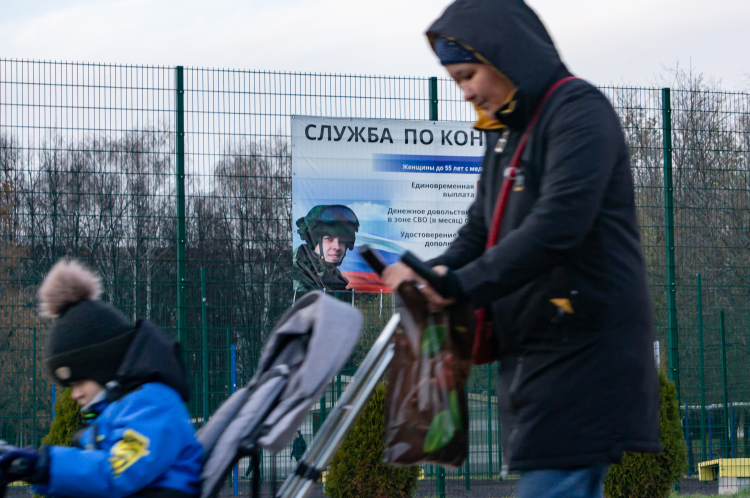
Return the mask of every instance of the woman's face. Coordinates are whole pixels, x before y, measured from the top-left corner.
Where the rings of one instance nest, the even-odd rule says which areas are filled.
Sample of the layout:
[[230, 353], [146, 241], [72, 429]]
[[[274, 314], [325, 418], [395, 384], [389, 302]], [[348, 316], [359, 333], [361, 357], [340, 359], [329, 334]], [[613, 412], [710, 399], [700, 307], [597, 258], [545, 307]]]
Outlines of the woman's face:
[[465, 62], [445, 65], [445, 67], [451, 76], [462, 90], [465, 100], [492, 116], [506, 103], [514, 89], [512, 83], [491, 67], [482, 63]]

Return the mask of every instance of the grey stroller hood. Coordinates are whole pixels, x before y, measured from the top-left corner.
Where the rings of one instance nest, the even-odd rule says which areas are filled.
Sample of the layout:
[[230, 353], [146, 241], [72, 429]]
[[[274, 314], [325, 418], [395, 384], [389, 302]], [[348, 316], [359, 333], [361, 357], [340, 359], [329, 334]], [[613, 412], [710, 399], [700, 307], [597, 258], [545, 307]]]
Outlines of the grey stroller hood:
[[205, 462], [202, 473], [203, 485], [202, 497], [207, 497], [218, 491], [231, 467], [238, 459], [249, 454], [252, 448], [259, 446], [277, 453], [288, 444], [313, 404], [320, 399], [328, 384], [348, 359], [359, 337], [363, 320], [360, 312], [348, 304], [317, 291], [306, 294], [284, 314], [269, 337], [252, 380], [223, 403], [207, 423], [198, 431], [197, 436], [204, 448]]

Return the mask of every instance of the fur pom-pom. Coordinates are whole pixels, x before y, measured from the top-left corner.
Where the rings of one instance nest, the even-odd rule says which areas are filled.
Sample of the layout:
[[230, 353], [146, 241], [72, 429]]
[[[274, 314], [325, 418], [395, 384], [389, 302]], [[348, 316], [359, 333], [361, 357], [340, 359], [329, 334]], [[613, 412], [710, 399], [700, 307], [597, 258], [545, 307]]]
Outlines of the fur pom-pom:
[[43, 281], [37, 293], [40, 315], [49, 318], [54, 318], [60, 315], [65, 309], [71, 305], [87, 299], [98, 299], [102, 291], [100, 278], [75, 260], [61, 260], [54, 265]]

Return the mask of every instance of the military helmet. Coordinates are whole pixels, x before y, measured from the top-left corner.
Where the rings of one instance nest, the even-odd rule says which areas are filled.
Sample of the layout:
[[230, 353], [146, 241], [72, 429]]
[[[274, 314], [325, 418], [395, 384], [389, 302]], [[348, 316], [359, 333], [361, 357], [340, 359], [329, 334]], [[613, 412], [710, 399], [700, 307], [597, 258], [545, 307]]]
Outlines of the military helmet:
[[345, 239], [347, 249], [352, 250], [354, 246], [355, 235], [359, 227], [359, 222], [357, 217], [351, 209], [342, 205], [319, 205], [312, 208], [307, 215], [297, 220], [296, 224], [300, 237], [312, 248], [318, 245], [324, 235], [335, 236]]

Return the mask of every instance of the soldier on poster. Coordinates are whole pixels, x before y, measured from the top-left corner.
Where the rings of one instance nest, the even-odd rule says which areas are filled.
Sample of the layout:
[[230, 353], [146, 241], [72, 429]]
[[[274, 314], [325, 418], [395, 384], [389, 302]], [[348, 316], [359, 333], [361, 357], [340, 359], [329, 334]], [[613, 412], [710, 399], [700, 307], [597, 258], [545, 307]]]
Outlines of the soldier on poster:
[[295, 221], [300, 237], [304, 242], [293, 251], [293, 282], [295, 292], [303, 293], [313, 290], [342, 291], [347, 289], [349, 282], [339, 269], [346, 255], [347, 250], [352, 251], [359, 226], [359, 220], [351, 209], [342, 205], [319, 205], [312, 208], [307, 215]]

